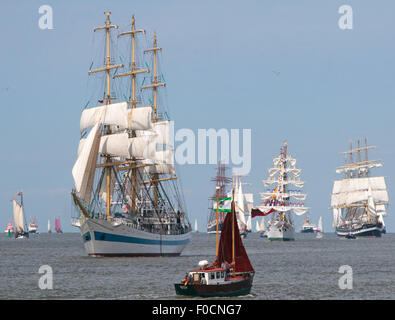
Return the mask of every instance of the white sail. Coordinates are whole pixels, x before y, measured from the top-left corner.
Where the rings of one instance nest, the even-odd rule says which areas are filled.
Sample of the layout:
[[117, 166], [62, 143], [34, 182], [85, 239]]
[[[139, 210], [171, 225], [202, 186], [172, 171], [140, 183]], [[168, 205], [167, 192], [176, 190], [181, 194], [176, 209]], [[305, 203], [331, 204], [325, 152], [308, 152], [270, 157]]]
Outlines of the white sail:
[[78, 157], [76, 162], [73, 167], [72, 172], [73, 177], [76, 190], [80, 198], [84, 200], [88, 204], [90, 201], [91, 194], [93, 183], [94, 175], [96, 167], [98, 153], [100, 141], [100, 136], [99, 123], [97, 123], [91, 130], [84, 144], [83, 149]]
[[247, 223], [247, 230], [250, 231], [252, 230], [252, 226], [251, 215], [248, 215], [247, 221], [246, 225]]
[[339, 208], [333, 208], [333, 227], [336, 228], [341, 222], [341, 209]]
[[173, 143], [171, 139], [170, 126], [170, 120], [165, 120], [167, 121], [162, 121], [154, 123], [153, 126], [153, 130], [156, 134], [157, 136], [156, 140], [157, 144], [161, 145], [165, 145], [169, 147], [173, 148]]
[[151, 107], [143, 107], [128, 109], [127, 106], [127, 101], [118, 103], [101, 106], [85, 109], [83, 110], [80, 121], [80, 133], [87, 129], [94, 126], [98, 121], [102, 124], [114, 126], [112, 129], [117, 128], [120, 130], [128, 129], [137, 130], [147, 130], [152, 129], [152, 123], [151, 119], [152, 109]]
[[381, 216], [385, 216], [387, 215], [386, 210], [386, 208], [384, 204], [376, 204], [375, 207], [376, 207], [376, 211], [377, 215]]
[[137, 159], [149, 159], [153, 160], [155, 159], [156, 147], [155, 135], [141, 135], [143, 136], [132, 137], [134, 138], [129, 138], [129, 151], [130, 157], [133, 157]]
[[129, 138], [128, 133], [116, 133], [118, 134], [113, 134], [102, 136], [100, 140], [99, 152], [102, 154], [105, 154], [113, 156], [117, 156], [125, 158], [131, 158], [131, 154], [129, 152]]
[[[307, 194], [298, 193], [294, 192], [288, 192], [286, 193], [281, 193], [282, 197], [285, 198], [292, 197], [296, 199], [297, 200], [302, 201], [306, 200], [307, 196]], [[264, 200], [268, 200], [274, 196], [277, 198], [278, 198], [280, 194], [278, 192], [274, 192], [266, 192], [260, 193], [261, 199]]]
[[263, 216], [262, 218], [260, 226], [260, 230], [262, 231], [265, 231], [265, 221]]
[[269, 171], [269, 176], [272, 177], [277, 174], [281, 174], [286, 173], [291, 175], [294, 177], [299, 177], [301, 170], [302, 169], [290, 168], [281, 168], [277, 167], [275, 168], [270, 168]]
[[51, 227], [50, 220], [48, 220], [48, 231], [51, 231]]
[[21, 205], [17, 203], [15, 199], [13, 199], [13, 209], [14, 217], [15, 229], [17, 233], [25, 232], [24, 231], [24, 219], [23, 208]]
[[359, 169], [361, 173], [365, 172], [369, 169], [375, 168], [377, 167], [381, 167], [384, 165], [381, 163], [370, 163], [368, 164], [358, 165], [354, 164], [350, 164], [337, 169], [336, 168], [336, 173], [339, 173], [352, 171], [357, 170]]
[[319, 232], [323, 232], [322, 217], [320, 216], [318, 223], [318, 230]]
[[331, 197], [331, 206], [334, 207], [342, 206], [352, 204], [360, 201], [364, 201], [368, 200], [368, 190], [370, 185], [372, 198], [376, 201], [388, 202], [388, 194], [384, 177], [368, 177], [364, 178], [359, 178], [338, 180], [334, 182], [333, 189]]
[[274, 184], [283, 185], [292, 184], [299, 188], [301, 188], [304, 186], [304, 182], [303, 181], [295, 180], [283, 180], [279, 181], [278, 179], [266, 179], [268, 180], [263, 180], [264, 185], [267, 186], [271, 186], [269, 185]]
[[256, 223], [255, 228], [256, 232], [260, 232], [261, 231], [260, 228], [258, 221], [256, 221]]
[[194, 227], [194, 231], [197, 232], [198, 230], [198, 226], [196, 218], [195, 220]]

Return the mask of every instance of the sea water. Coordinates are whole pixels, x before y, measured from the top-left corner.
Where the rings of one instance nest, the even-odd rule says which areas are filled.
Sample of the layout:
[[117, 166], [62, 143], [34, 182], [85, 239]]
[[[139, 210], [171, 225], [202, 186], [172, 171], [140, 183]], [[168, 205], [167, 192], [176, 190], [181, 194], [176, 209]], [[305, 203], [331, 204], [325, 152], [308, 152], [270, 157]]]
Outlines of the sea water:
[[[6, 234], [0, 236], [0, 299], [154, 299], [186, 299], [175, 294], [174, 283], [181, 281], [187, 271], [197, 268], [200, 260], [214, 261], [215, 257], [215, 247], [216, 235], [203, 233], [194, 233], [190, 242], [179, 257], [124, 257], [120, 258], [90, 257], [86, 254], [81, 237], [78, 233], [46, 234], [32, 234], [29, 239], [8, 238]], [[236, 299], [395, 299], [395, 234], [385, 234], [380, 238], [358, 239], [345, 239], [336, 237], [334, 233], [325, 233], [322, 239], [317, 239], [314, 234], [297, 234], [294, 242], [272, 242], [256, 233], [250, 233], [243, 241], [255, 272], [251, 294]], [[39, 278], [50, 274], [39, 273], [40, 266], [49, 266], [52, 271], [52, 289], [40, 289]], [[347, 276], [348, 287], [341, 289]], [[340, 271], [342, 266], [346, 266], [347, 274]]]

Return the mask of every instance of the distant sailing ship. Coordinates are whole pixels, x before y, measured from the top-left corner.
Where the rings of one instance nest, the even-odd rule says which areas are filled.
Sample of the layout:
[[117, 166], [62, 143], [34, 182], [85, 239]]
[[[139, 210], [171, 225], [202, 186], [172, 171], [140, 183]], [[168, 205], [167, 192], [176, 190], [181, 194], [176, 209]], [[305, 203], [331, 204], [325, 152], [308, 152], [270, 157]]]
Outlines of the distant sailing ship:
[[62, 228], [61, 230], [60, 220], [59, 218], [55, 218], [55, 231], [58, 233], [63, 233]]
[[267, 232], [265, 226], [265, 224], [264, 215], [261, 220], [261, 221], [260, 225], [257, 220], [256, 223], [256, 232], [260, 233], [260, 237], [267, 238]]
[[20, 238], [25, 238], [29, 237], [29, 233], [26, 231], [28, 230], [26, 224], [24, 216], [23, 195], [22, 191], [17, 194], [21, 197], [20, 204], [14, 199], [12, 200], [13, 202], [14, 223], [15, 225], [15, 238], [19, 239]]
[[[174, 152], [171, 132], [172, 126], [167, 113], [161, 114], [159, 108], [159, 89], [166, 86], [162, 75], [158, 73], [159, 67], [158, 55], [161, 50], [157, 45], [157, 35], [153, 36], [153, 47], [143, 51], [152, 57], [151, 83], [143, 87], [144, 79], [139, 89], [137, 83], [137, 76], [151, 71], [139, 67], [136, 57], [136, 36], [146, 31], [136, 29], [134, 16], [132, 17], [131, 30], [119, 34], [118, 37], [128, 36], [131, 42], [129, 68], [123, 73], [117, 72], [124, 67], [123, 63], [115, 65], [110, 54], [111, 30], [119, 27], [110, 23], [110, 13], [106, 12], [106, 25], [98, 28], [93, 31], [105, 30], [105, 66], [94, 70], [89, 70], [89, 74], [105, 72], [104, 95], [99, 106], [83, 110], [80, 122], [81, 138], [77, 160], [72, 171], [75, 186], [72, 195], [80, 223], [72, 223], [79, 227], [86, 251], [93, 256], [178, 256], [190, 240], [192, 228], [187, 218], [182, 194], [174, 166]], [[118, 95], [124, 100], [118, 103], [113, 103], [115, 97], [111, 90], [110, 79], [119, 78]], [[144, 97], [136, 94], [137, 90], [150, 93], [150, 106], [140, 106]], [[121, 62], [128, 59], [120, 57]]]
[[323, 232], [322, 217], [320, 217], [319, 220], [318, 225], [316, 231], [316, 238], [322, 238], [323, 236]]
[[32, 215], [31, 220], [28, 226], [28, 232], [31, 233], [39, 233], [38, 230], [38, 225], [36, 219], [36, 218], [37, 217], [33, 216]]
[[[227, 167], [220, 161], [217, 167], [217, 173], [215, 177], [210, 180], [215, 182], [217, 189], [219, 186], [219, 198], [222, 199], [226, 198], [228, 194], [226, 187], [233, 180], [226, 176]], [[208, 217], [207, 229], [207, 233], [215, 234], [217, 229], [216, 209], [216, 193], [210, 198], [209, 214]], [[220, 233], [221, 231], [226, 212], [220, 210], [219, 215], [218, 228]]]
[[[251, 210], [253, 206], [253, 193], [243, 193], [242, 186], [241, 176], [237, 175], [233, 175], [233, 183], [235, 202], [236, 213], [237, 221], [240, 233], [242, 237], [246, 237], [248, 232], [251, 232]], [[246, 215], [249, 216], [246, 221]]]
[[203, 260], [199, 262], [200, 269], [192, 270], [188, 272], [183, 280], [179, 283], [174, 283], [176, 295], [189, 296], [214, 297], [219, 296], [237, 296], [249, 294], [251, 289], [255, 272], [251, 264], [245, 249], [239, 232], [236, 215], [235, 204], [235, 196], [233, 193], [231, 205], [231, 212], [227, 213], [223, 224], [223, 228], [218, 242], [218, 233], [217, 231], [216, 252], [216, 259], [210, 266], [207, 260]]
[[291, 184], [298, 188], [302, 188], [304, 184], [300, 179], [300, 174], [301, 170], [296, 168], [296, 159], [292, 158], [287, 152], [287, 142], [284, 143], [279, 156], [273, 159], [274, 167], [269, 169], [269, 178], [263, 182], [266, 187], [276, 183], [276, 187], [260, 194], [263, 201], [263, 204], [257, 208], [252, 208], [252, 217], [257, 216], [265, 216], [272, 213], [271, 219], [267, 226], [267, 234], [269, 240], [274, 240], [287, 241], [295, 239], [295, 229], [293, 220], [291, 214], [292, 211], [299, 216], [307, 212], [308, 208], [304, 206], [304, 203], [299, 203], [290, 202], [291, 197], [299, 201], [304, 201], [307, 195], [294, 190], [290, 190], [288, 185]]
[[194, 226], [194, 232], [198, 232], [198, 226], [197, 219], [195, 219]]
[[[337, 235], [343, 237], [351, 238], [360, 237], [380, 237], [385, 231], [385, 225], [383, 217], [386, 216], [386, 207], [389, 203], [388, 194], [384, 176], [370, 176], [370, 169], [384, 165], [378, 160], [368, 160], [368, 150], [376, 147], [372, 146], [368, 146], [365, 138], [365, 147], [361, 147], [359, 138], [357, 148], [353, 150], [352, 141], [350, 144], [350, 150], [345, 152], [345, 165], [337, 168], [335, 173], [345, 173], [344, 179], [334, 181], [331, 199], [331, 207], [333, 211], [333, 226]], [[365, 159], [361, 160], [361, 152], [365, 153]], [[349, 158], [347, 162], [347, 155]]]
[[51, 228], [50, 220], [48, 220], [48, 233], [52, 233]]

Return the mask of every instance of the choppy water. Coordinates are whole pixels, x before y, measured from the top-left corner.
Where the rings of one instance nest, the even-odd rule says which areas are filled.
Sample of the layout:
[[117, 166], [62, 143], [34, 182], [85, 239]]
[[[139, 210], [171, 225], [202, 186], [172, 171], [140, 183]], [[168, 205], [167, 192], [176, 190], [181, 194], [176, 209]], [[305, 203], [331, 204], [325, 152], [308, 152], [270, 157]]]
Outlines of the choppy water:
[[[0, 236], [0, 299], [172, 299], [185, 299], [175, 295], [173, 283], [181, 280], [186, 271], [197, 267], [198, 261], [205, 259], [213, 261], [215, 252], [215, 236], [202, 233], [194, 234], [191, 242], [185, 249], [180, 257], [136, 258], [95, 258], [87, 256], [83, 247], [80, 235], [76, 233], [46, 234], [33, 235], [28, 239], [7, 238], [5, 234]], [[298, 234], [295, 242], [272, 242], [261, 238], [256, 234], [249, 234], [244, 243], [252, 264], [256, 272], [251, 294], [239, 299], [395, 299], [395, 234], [385, 234], [382, 238], [349, 240], [337, 238], [334, 234], [324, 234], [324, 238], [316, 239], [314, 234]], [[41, 265], [50, 265], [53, 271], [53, 290], [39, 290], [38, 281], [41, 276], [38, 272]], [[338, 272], [341, 265], [348, 265], [352, 267], [353, 275], [353, 289], [340, 290], [338, 283], [339, 279], [343, 275]]]

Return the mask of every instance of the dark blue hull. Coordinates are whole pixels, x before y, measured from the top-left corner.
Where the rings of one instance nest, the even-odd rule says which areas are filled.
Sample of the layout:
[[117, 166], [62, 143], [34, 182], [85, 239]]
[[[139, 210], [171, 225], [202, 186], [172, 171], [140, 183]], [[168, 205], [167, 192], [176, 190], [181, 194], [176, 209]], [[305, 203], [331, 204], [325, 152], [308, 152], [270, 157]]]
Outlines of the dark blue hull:
[[364, 224], [361, 226], [357, 228], [344, 228], [340, 227], [336, 228], [336, 234], [341, 237], [345, 237], [349, 235], [351, 235], [357, 237], [381, 237], [382, 234], [384, 229], [382, 223], [377, 223], [379, 224]]

